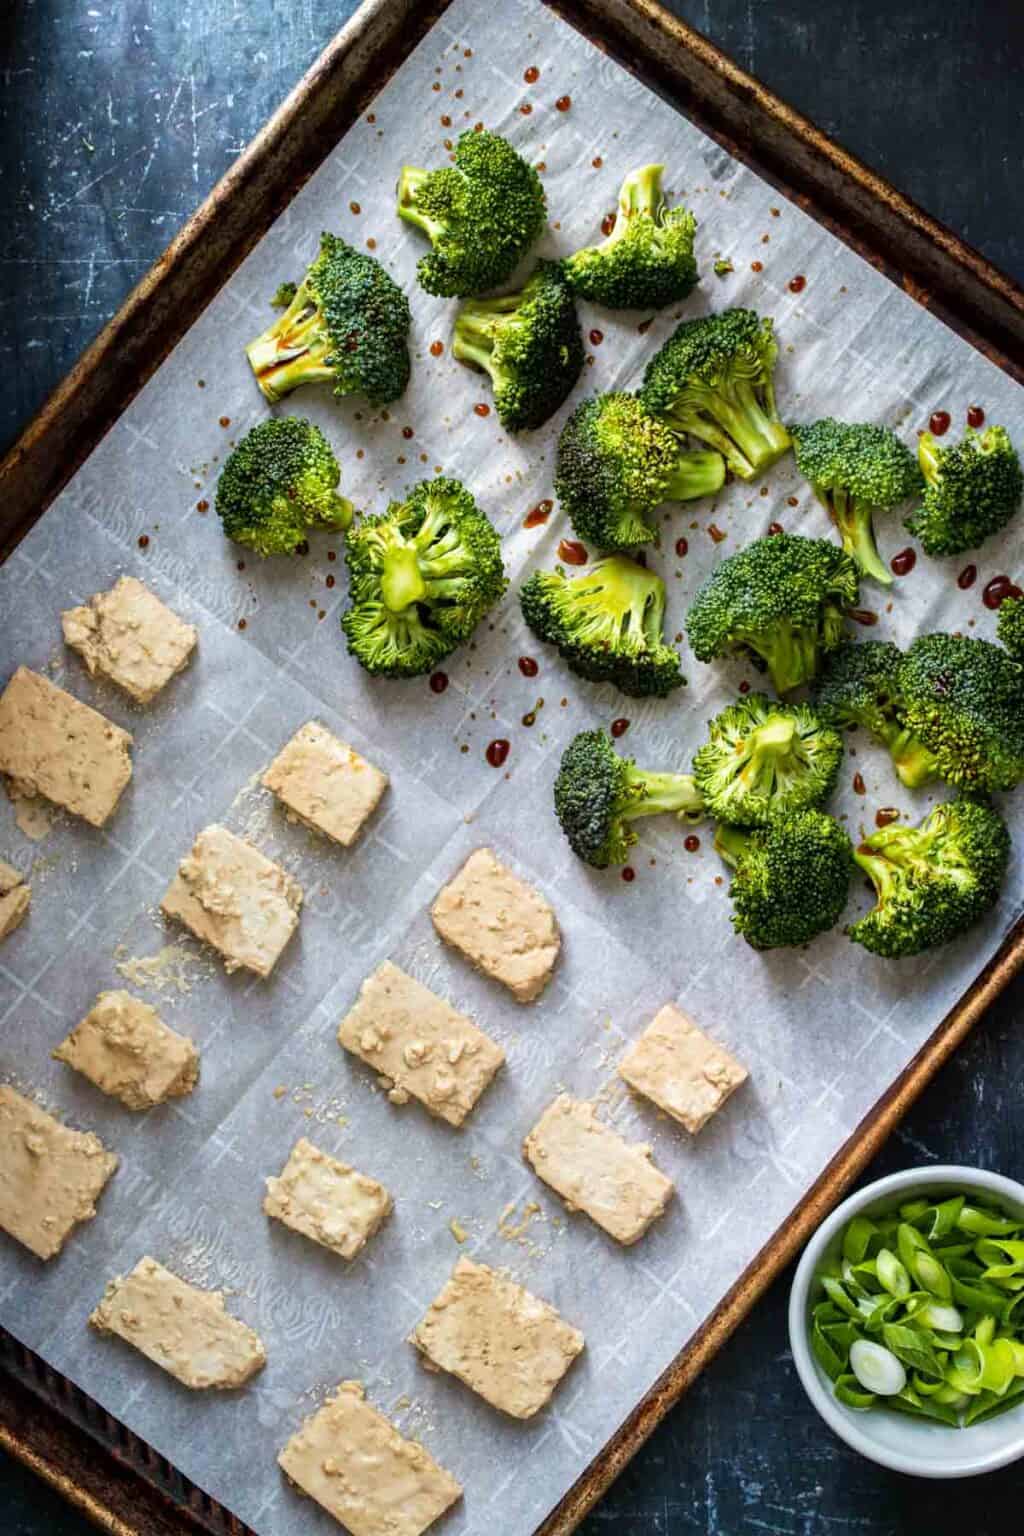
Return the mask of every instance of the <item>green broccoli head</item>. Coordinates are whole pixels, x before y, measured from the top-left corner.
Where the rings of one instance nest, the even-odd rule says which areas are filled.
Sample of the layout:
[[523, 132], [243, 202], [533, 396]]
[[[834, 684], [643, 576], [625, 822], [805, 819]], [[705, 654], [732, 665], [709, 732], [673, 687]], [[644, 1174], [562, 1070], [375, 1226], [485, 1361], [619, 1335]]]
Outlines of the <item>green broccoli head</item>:
[[855, 850], [854, 859], [875, 887], [876, 904], [869, 913], [846, 929], [850, 937], [873, 953], [891, 958], [916, 954], [955, 939], [981, 917], [998, 899], [1010, 852], [1010, 836], [1002, 819], [989, 804], [971, 799], [959, 799], [937, 806], [917, 828], [891, 824], [872, 834]]
[[250, 430], [229, 455], [221, 472], [216, 490], [216, 508], [226, 536], [263, 556], [294, 553], [314, 527], [343, 530], [352, 522], [353, 505], [337, 493], [341, 470], [326, 439], [318, 427], [297, 416], [266, 419]]
[[369, 673], [410, 678], [427, 672], [471, 635], [481, 618], [499, 600], [506, 587], [499, 536], [467, 490], [457, 481], [440, 478], [418, 484], [404, 503], [392, 502], [385, 513], [365, 518], [348, 532], [345, 555], [350, 573], [350, 604], [341, 621], [350, 651]]
[[718, 824], [714, 847], [735, 871], [730, 889], [733, 926], [753, 948], [763, 950], [804, 944], [837, 924], [847, 900], [853, 867], [852, 848], [848, 836], [836, 820], [816, 809], [802, 809], [781, 815], [762, 828], [749, 830]]
[[1024, 492], [1024, 480], [1019, 459], [1003, 426], [991, 426], [980, 432], [968, 428], [959, 444], [943, 445], [928, 431], [919, 438], [918, 457], [925, 484], [920, 506], [906, 518], [906, 528], [921, 541], [926, 552], [933, 556], [952, 555], [976, 548], [1006, 525], [1017, 510]]
[[820, 804], [833, 789], [843, 756], [842, 738], [806, 705], [787, 706], [758, 693], [748, 694], [723, 710], [709, 723], [707, 740], [696, 752], [693, 764], [694, 779], [710, 814], [720, 821], [746, 827], [766, 825], [777, 816]]
[[580, 296], [610, 308], [660, 308], [685, 298], [699, 281], [693, 250], [696, 220], [684, 207], [668, 210], [660, 187], [664, 165], [654, 164], [635, 169], [622, 183], [614, 225], [606, 238], [599, 244], [579, 250], [566, 263], [568, 280]]
[[748, 653], [758, 664], [767, 667], [777, 693], [786, 693], [814, 677], [820, 656], [836, 648], [843, 638], [844, 610], [856, 604], [859, 594], [858, 570], [851, 558], [829, 541], [781, 534], [762, 538], [720, 563], [701, 586], [687, 615], [687, 635], [697, 659], [707, 662], [734, 652]]
[[288, 280], [281, 283], [276, 290], [270, 302], [272, 308], [284, 310], [290, 306], [296, 296], [298, 285], [293, 281]]
[[520, 588], [520, 600], [524, 621], [541, 641], [554, 645], [575, 673], [594, 682], [609, 682], [631, 697], [663, 696], [684, 683], [677, 652], [663, 642], [665, 590], [662, 578], [623, 556], [610, 556], [570, 579], [560, 567], [553, 572], [537, 571]]
[[844, 549], [854, 559], [863, 574], [884, 585], [892, 585], [892, 574], [877, 550], [873, 521], [875, 511], [894, 507], [920, 489], [923, 479], [912, 454], [890, 428], [872, 424], [849, 424], [826, 418], [811, 424], [791, 427], [797, 466], [834, 522]]
[[732, 309], [683, 322], [647, 366], [640, 398], [646, 410], [664, 419], [675, 431], [689, 433], [723, 454], [730, 469], [742, 479], [752, 480], [789, 450], [792, 440], [776, 413], [774, 375], [778, 351], [771, 322], [746, 309]]
[[997, 639], [1016, 661], [1024, 663], [1024, 596], [1011, 596], [1003, 601], [999, 607], [997, 619]]
[[700, 820], [703, 806], [692, 775], [640, 770], [631, 759], [618, 756], [607, 733], [599, 729], [578, 733], [564, 751], [554, 787], [554, 802], [557, 819], [575, 855], [596, 869], [624, 863], [638, 836], [631, 822], [640, 817], [671, 813], [688, 822]]
[[456, 315], [452, 351], [456, 359], [490, 375], [497, 412], [502, 425], [511, 433], [540, 427], [562, 405], [574, 387], [585, 361], [583, 343], [572, 293], [565, 281], [561, 263], [543, 261], [520, 292], [496, 298], [470, 300]]
[[1024, 778], [1024, 668], [997, 645], [981, 639], [938, 633], [919, 637], [909, 649], [899, 671], [899, 720], [932, 756], [936, 772], [948, 782], [964, 789], [986, 791], [1010, 790]]
[[[338, 237], [323, 233], [319, 253], [281, 316], [245, 349], [250, 363], [264, 396], [273, 403], [303, 384], [330, 382], [335, 396], [362, 395], [376, 406], [391, 403], [404, 392], [411, 372], [407, 340], [412, 317], [406, 296], [376, 259], [351, 247]], [[284, 284], [275, 299], [284, 295]]]
[[716, 493], [724, 483], [725, 465], [721, 455], [713, 450], [686, 450], [674, 433], [658, 420], [648, 415], [635, 395], [617, 391], [583, 401], [569, 417], [559, 439], [554, 487], [577, 534], [607, 550], [623, 550], [657, 539], [657, 531], [645, 520], [658, 505], [669, 500], [688, 500]]
[[814, 688], [814, 701], [819, 714], [839, 730], [857, 726], [867, 729], [887, 746], [900, 780], [910, 788], [921, 787], [935, 777], [937, 772], [934, 757], [901, 719], [899, 676], [904, 660], [903, 652], [889, 641], [846, 642], [826, 658]]
[[417, 270], [421, 286], [430, 293], [445, 297], [477, 295], [507, 280], [524, 254], [541, 234], [545, 219], [545, 198], [537, 172], [521, 158], [507, 141], [490, 132], [469, 130], [460, 136], [454, 154], [454, 163], [431, 172], [407, 166], [402, 169], [397, 192], [397, 215], [425, 233], [433, 248], [419, 261]]

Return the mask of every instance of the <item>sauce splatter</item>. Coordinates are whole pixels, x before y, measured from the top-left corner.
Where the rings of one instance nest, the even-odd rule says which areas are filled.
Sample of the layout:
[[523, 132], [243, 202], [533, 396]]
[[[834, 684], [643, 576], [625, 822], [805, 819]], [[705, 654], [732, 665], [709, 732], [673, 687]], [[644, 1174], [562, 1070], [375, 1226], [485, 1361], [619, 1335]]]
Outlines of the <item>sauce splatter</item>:
[[247, 620], [243, 617], [238, 620], [237, 626], [240, 631], [244, 631], [247, 627]]
[[957, 585], [962, 590], [967, 590], [974, 586], [977, 579], [977, 568], [975, 564], [971, 563], [964, 567], [957, 577]]
[[444, 345], [440, 340], [436, 340], [431, 343], [429, 350], [431, 355], [435, 357], [441, 356], [444, 350]]
[[481, 417], [487, 417], [490, 413], [490, 406], [484, 402], [480, 402], [474, 405], [473, 409], [476, 414]]
[[502, 767], [508, 758], [511, 744], [508, 739], [499, 738], [490, 742], [485, 751], [485, 758], [489, 765], [496, 769]]
[[763, 263], [757, 260], [751, 262], [751, 271], [755, 273], [759, 273], [763, 271]]
[[572, 104], [570, 95], [563, 95], [556, 100], [555, 105], [557, 111], [564, 113], [570, 110]]
[[532, 104], [528, 103], [522, 103], [519, 108], [520, 114], [525, 116], [532, 114], [533, 108]]
[[411, 426], [407, 426], [402, 429], [402, 436], [407, 440], [411, 439], [414, 435], [414, 430]]
[[137, 541], [139, 549], [144, 549], [148, 547], [150, 540], [148, 535], [143, 534], [139, 536]]
[[601, 225], [601, 232], [605, 237], [610, 236], [614, 227], [616, 219], [614, 211], [606, 214], [602, 220]]
[[917, 560], [916, 550], [908, 546], [891, 558], [890, 565], [893, 573], [898, 576], [905, 576], [915, 567]]
[[862, 796], [866, 793], [866, 785], [862, 775], [859, 771], [854, 774], [852, 785], [855, 793]]
[[976, 430], [980, 429], [983, 425], [985, 421], [985, 413], [982, 407], [975, 405], [971, 405], [966, 412], [966, 418], [968, 426]]
[[557, 554], [559, 559], [570, 565], [579, 566], [586, 564], [589, 558], [588, 552], [585, 546], [577, 540], [562, 539], [558, 545]]
[[622, 869], [621, 878], [627, 883], [632, 883], [635, 879], [635, 871], [632, 867], [627, 865]]
[[701, 845], [699, 836], [695, 834], [689, 834], [684, 840], [684, 848], [690, 853], [698, 851]]
[[1007, 575], [1001, 574], [991, 579], [985, 586], [982, 599], [985, 606], [991, 610], [998, 610], [1004, 601], [1013, 598], [1019, 598], [1022, 594], [1021, 589]]
[[518, 658], [518, 666], [519, 670], [523, 676], [532, 678], [538, 674], [539, 667], [537, 661], [533, 658], [525, 655]]
[[231, 423], [231, 419], [226, 416], [222, 416], [219, 420], [219, 425], [223, 428], [229, 427]]
[[355, 201], [351, 201], [349, 206], [352, 214], [358, 216], [361, 212], [361, 205]]
[[855, 622], [865, 627], [870, 627], [878, 624], [878, 614], [871, 610], [855, 608], [848, 610], [848, 616]]
[[951, 417], [948, 411], [939, 410], [931, 414], [929, 421], [929, 430], [933, 436], [942, 436], [948, 431], [951, 424]]
[[738, 686], [740, 694], [745, 694], [749, 692], [751, 684], [746, 680], [742, 680]]
[[675, 553], [680, 558], [684, 558], [688, 552], [688, 541], [685, 537], [681, 537], [675, 541]]
[[535, 83], [540, 77], [540, 72], [538, 67], [531, 65], [525, 69], [523, 76], [524, 81], [529, 84]]
[[631, 721], [626, 717], [619, 717], [612, 721], [610, 728], [611, 735], [617, 739], [624, 735], [629, 728]]
[[203, 498], [202, 500], [198, 501], [196, 506], [196, 510], [201, 513], [206, 513], [209, 509], [209, 502]]
[[603, 165], [603, 158], [600, 156], [595, 156], [592, 161], [592, 167], [595, 169], [600, 169]]
[[600, 330], [595, 328], [590, 330], [589, 334], [589, 338], [592, 345], [597, 346], [603, 342], [604, 338], [604, 333]]
[[429, 681], [429, 687], [434, 694], [440, 695], [446, 690], [449, 684], [449, 679], [447, 674], [443, 671], [438, 670], [431, 674]]
[[789, 290], [795, 294], [802, 292], [806, 286], [806, 277], [802, 274], [796, 274], [788, 283]]
[[549, 518], [553, 509], [553, 504], [551, 500], [546, 499], [541, 501], [527, 513], [523, 520], [523, 527], [528, 529], [543, 525]]
[[769, 535], [776, 536], [784, 532], [783, 525], [776, 521], [773, 521], [769, 526], [767, 531]]
[[899, 809], [892, 807], [881, 807], [876, 811], [875, 818], [875, 823], [878, 828], [882, 828], [898, 820], [900, 815]]
[[336, 579], [333, 574], [328, 574], [324, 581], [327, 588], [333, 588], [336, 583]]
[[723, 542], [727, 537], [727, 533], [711, 522], [708, 526], [707, 532], [715, 544]]

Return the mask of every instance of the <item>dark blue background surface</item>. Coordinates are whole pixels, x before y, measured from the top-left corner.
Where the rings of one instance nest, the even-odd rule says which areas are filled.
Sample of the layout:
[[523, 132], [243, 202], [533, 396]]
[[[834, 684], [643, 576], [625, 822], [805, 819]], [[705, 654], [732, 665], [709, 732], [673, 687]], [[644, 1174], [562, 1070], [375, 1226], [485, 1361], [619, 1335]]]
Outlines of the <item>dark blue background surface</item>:
[[[9, 442], [351, 11], [346, 0], [0, 0], [0, 192], [3, 280], [0, 284], [0, 448]], [[670, 7], [1020, 281], [1024, 279], [1022, 196], [1024, 7], [1019, 0], [901, 0], [670, 0]], [[883, 1472], [849, 1453], [823, 1429], [796, 1381], [786, 1349], [784, 1277], [649, 1443], [585, 1527], [586, 1536], [742, 1536], [1011, 1536], [1023, 1527], [1024, 1468], [975, 1483], [932, 1485]], [[963, 1161], [1024, 1177], [1024, 984], [1008, 992], [921, 1100], [868, 1176], [919, 1163]], [[0, 1459], [0, 1531], [5, 1536], [82, 1536], [91, 1528], [16, 1464]]]

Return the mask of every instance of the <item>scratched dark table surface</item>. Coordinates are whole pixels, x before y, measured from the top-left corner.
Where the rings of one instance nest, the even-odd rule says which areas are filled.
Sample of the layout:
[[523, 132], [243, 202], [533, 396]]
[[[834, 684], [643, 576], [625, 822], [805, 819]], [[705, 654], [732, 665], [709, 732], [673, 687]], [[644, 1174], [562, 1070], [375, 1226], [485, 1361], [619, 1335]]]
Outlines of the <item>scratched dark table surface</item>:
[[[3, 279], [0, 283], [0, 450], [13, 439], [191, 212], [351, 12], [352, 0], [0, 0], [0, 218]], [[1024, 280], [1021, 173], [1024, 132], [1024, 7], [1019, 0], [890, 0], [669, 0], [670, 7], [1020, 282]], [[741, 1536], [987, 1536], [1021, 1530], [1024, 1464], [978, 1482], [933, 1484], [888, 1473], [857, 1457], [825, 1430], [802, 1392], [787, 1352], [785, 1275], [655, 1435], [583, 1528], [587, 1536]], [[866, 1177], [917, 1164], [962, 1162], [1024, 1175], [1024, 983], [1008, 991], [918, 1103]], [[5, 1536], [84, 1536], [91, 1527], [16, 1463], [0, 1458], [0, 1528]]]

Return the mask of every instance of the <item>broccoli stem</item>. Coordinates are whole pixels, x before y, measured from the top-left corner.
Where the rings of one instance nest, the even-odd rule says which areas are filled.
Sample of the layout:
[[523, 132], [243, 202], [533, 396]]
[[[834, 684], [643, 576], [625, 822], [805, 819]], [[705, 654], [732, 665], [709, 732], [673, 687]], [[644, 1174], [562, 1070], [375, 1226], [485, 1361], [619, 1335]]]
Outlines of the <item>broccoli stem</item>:
[[854, 851], [854, 859], [857, 865], [868, 877], [874, 887], [876, 895], [876, 906], [880, 906], [892, 895], [899, 873], [899, 866], [893, 863], [880, 849], [873, 847], [871, 843], [862, 843]]
[[932, 753], [924, 746], [913, 732], [893, 726], [885, 734], [884, 739], [893, 760], [898, 776], [903, 784], [912, 789], [922, 787], [937, 776], [936, 764]]
[[918, 441], [918, 461], [920, 469], [926, 481], [931, 485], [938, 476], [939, 452], [934, 438], [930, 432], [923, 432]]
[[715, 830], [714, 848], [730, 868], [737, 868], [749, 842], [750, 834], [747, 830], [722, 823], [718, 823]]
[[784, 694], [811, 680], [816, 673], [819, 639], [815, 629], [795, 627], [787, 620], [779, 620], [769, 631], [738, 635], [736, 640], [765, 661], [777, 693]]
[[397, 544], [387, 550], [383, 560], [381, 579], [381, 595], [386, 608], [393, 614], [398, 614], [426, 596], [427, 588], [421, 573], [416, 549], [413, 545]]
[[661, 188], [662, 164], [650, 164], [637, 169], [627, 176], [620, 189], [617, 215], [612, 230], [596, 249], [607, 250], [627, 236], [630, 219], [639, 214], [657, 218], [664, 206]]
[[636, 794], [636, 799], [630, 798], [620, 812], [624, 820], [672, 812], [677, 813], [681, 819], [699, 818], [703, 813], [704, 801], [691, 775], [662, 772], [647, 772], [628, 764], [625, 775], [626, 782]]
[[246, 354], [264, 396], [273, 403], [300, 384], [332, 380], [335, 371], [327, 365], [330, 344], [317, 303], [304, 282], [285, 312], [246, 348]]
[[713, 388], [691, 389], [681, 406], [666, 412], [666, 419], [679, 430], [688, 432], [722, 453], [733, 473], [745, 480], [752, 479], [784, 455], [791, 446], [791, 438], [785, 427], [764, 410], [751, 383], [745, 379], [736, 379]]
[[836, 487], [830, 493], [820, 498], [839, 532], [843, 548], [853, 559], [863, 573], [883, 586], [891, 586], [894, 578], [878, 552], [873, 525], [873, 509], [871, 505], [849, 494], [845, 488]]
[[720, 453], [711, 449], [682, 452], [666, 486], [664, 499], [670, 501], [686, 501], [716, 494], [724, 484], [725, 472], [725, 461]]
[[401, 171], [397, 189], [397, 212], [400, 217], [427, 235], [434, 244], [443, 232], [443, 225], [422, 212], [417, 205], [417, 198], [420, 189], [431, 173], [421, 168], [406, 166]]

